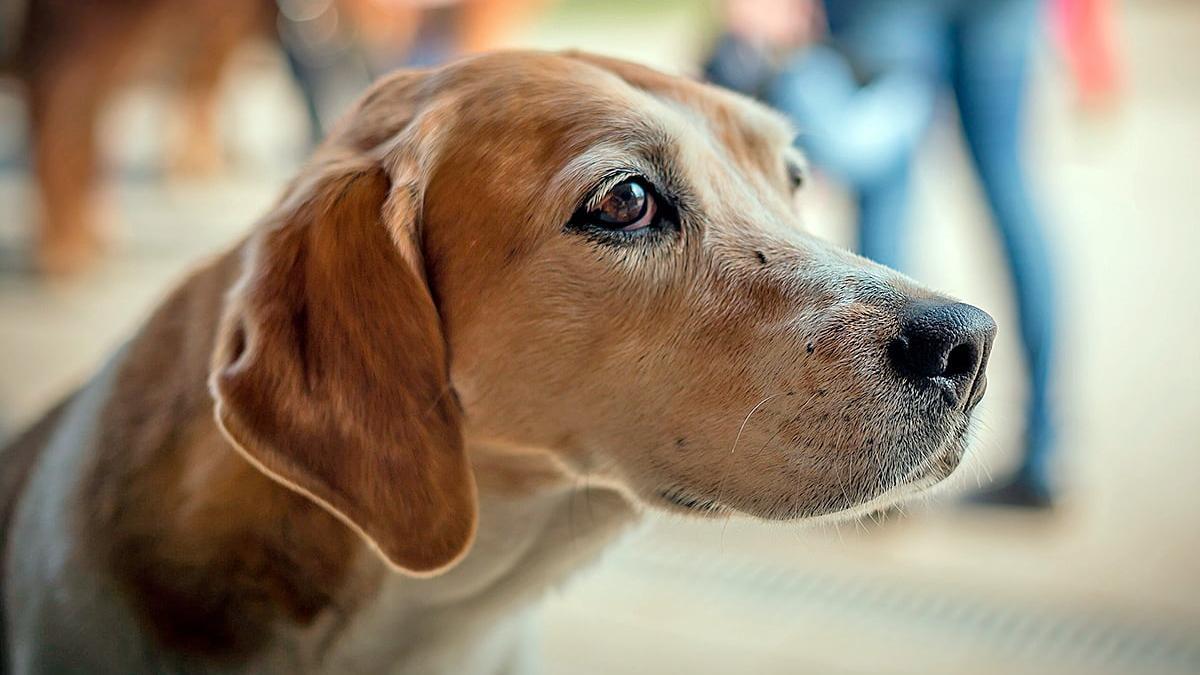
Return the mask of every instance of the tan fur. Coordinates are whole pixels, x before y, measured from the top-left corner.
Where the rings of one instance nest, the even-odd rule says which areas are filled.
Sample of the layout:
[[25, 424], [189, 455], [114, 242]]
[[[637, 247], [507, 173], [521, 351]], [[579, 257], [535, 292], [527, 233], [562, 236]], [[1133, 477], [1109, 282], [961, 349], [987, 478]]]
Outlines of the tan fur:
[[[42, 465], [81, 467], [76, 477], [35, 470], [22, 500], [42, 504], [69, 495], [67, 542], [47, 530], [33, 505], [17, 512], [6, 582], [11, 632], [37, 644], [17, 644], [17, 665], [30, 673], [67, 665], [119, 672], [177, 667], [281, 672], [483, 672], [514, 661], [514, 653], [488, 655], [520, 608], [599, 550], [642, 504], [703, 515], [738, 513], [770, 519], [822, 518], [885, 504], [949, 474], [962, 455], [970, 410], [909, 386], [888, 367], [886, 351], [906, 302], [935, 296], [897, 274], [815, 240], [799, 229], [787, 169], [789, 130], [775, 115], [737, 96], [622, 62], [579, 54], [506, 53], [384, 79], [367, 94], [244, 243], [190, 276], [92, 385], [63, 426], [85, 430], [48, 442]], [[678, 203], [679, 222], [650, 240], [618, 245], [565, 224], [599, 181], [616, 169], [639, 171]], [[89, 617], [111, 610], [131, 617], [137, 649], [95, 646], [105, 660], [51, 649], [55, 634], [97, 635]], [[85, 611], [59, 610], [36, 589], [60, 581]], [[582, 525], [573, 518], [576, 498], [600, 514]], [[59, 556], [63, 572], [42, 572], [41, 558]]]

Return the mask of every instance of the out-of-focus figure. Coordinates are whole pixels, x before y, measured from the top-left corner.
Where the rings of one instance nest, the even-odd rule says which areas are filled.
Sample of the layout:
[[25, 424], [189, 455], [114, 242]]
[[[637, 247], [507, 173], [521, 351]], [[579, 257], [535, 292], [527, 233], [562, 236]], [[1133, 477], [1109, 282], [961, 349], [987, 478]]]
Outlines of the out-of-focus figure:
[[87, 3], [64, 0], [7, 0], [6, 18], [19, 19], [10, 26], [4, 63], [26, 86], [29, 113], [33, 168], [40, 193], [40, 225], [36, 238], [36, 265], [42, 270], [53, 274], [75, 271], [92, 258], [100, 243], [92, 195], [98, 164], [97, 121], [107, 101], [135, 66], [149, 58], [162, 63], [178, 76], [183, 114], [191, 131], [173, 161], [179, 168], [202, 170], [213, 165], [215, 129], [212, 105], [220, 75], [236, 47], [269, 23], [267, 0], [99, 0]]
[[462, 55], [489, 50], [501, 44], [547, 0], [278, 0], [280, 37], [286, 58], [305, 98], [314, 140], [319, 139], [337, 116], [372, 79], [395, 68], [436, 65]]
[[1080, 104], [1086, 110], [1104, 109], [1115, 104], [1120, 97], [1122, 80], [1119, 54], [1114, 36], [1115, 26], [1113, 0], [1052, 0], [1055, 32], [1066, 60], [1074, 76]]
[[799, 141], [815, 164], [851, 188], [857, 201], [860, 251], [869, 258], [899, 269], [907, 268], [906, 242], [913, 159], [933, 118], [938, 97], [948, 89], [956, 101], [966, 145], [1003, 244], [1012, 274], [1030, 380], [1024, 455], [1016, 475], [979, 496], [983, 501], [1041, 508], [1051, 504], [1050, 462], [1055, 434], [1051, 392], [1056, 306], [1054, 268], [1041, 217], [1023, 167], [1021, 121], [1031, 48], [1038, 29], [1041, 3], [1036, 0], [827, 0], [822, 4], [807, 0], [731, 0], [726, 3], [729, 32], [722, 37], [705, 71], [713, 81], [760, 97], [792, 117], [802, 132]]
[[[184, 132], [168, 163], [174, 171], [197, 174], [212, 173], [220, 163], [221, 152], [215, 121], [220, 79], [237, 48], [252, 37], [279, 39], [308, 106], [315, 139], [332, 116], [380, 71], [414, 61], [402, 55], [421, 53], [416, 62], [430, 63], [446, 56], [490, 48], [537, 0], [91, 0], [0, 0], [0, 69], [19, 78], [27, 90], [33, 166], [40, 195], [40, 219], [35, 241], [35, 267], [51, 275], [76, 272], [93, 260], [102, 242], [93, 200], [99, 165], [97, 119], [120, 85], [148, 68], [167, 72], [177, 85]], [[330, 90], [340, 84], [341, 96]]]

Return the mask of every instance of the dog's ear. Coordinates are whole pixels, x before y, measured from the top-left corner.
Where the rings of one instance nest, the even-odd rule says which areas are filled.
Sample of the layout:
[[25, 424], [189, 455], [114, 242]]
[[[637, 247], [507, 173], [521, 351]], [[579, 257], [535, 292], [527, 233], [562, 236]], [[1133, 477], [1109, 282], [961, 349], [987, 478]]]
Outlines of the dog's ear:
[[477, 496], [463, 446], [460, 409], [448, 382], [448, 357], [437, 308], [426, 282], [413, 194], [401, 188], [393, 198], [386, 173], [375, 164], [327, 164], [312, 183], [297, 186], [248, 244], [242, 280], [230, 295], [210, 380], [219, 424], [238, 449], [269, 476], [317, 501], [359, 532], [394, 566], [412, 575], [434, 574], [454, 564], [470, 547], [477, 521]]

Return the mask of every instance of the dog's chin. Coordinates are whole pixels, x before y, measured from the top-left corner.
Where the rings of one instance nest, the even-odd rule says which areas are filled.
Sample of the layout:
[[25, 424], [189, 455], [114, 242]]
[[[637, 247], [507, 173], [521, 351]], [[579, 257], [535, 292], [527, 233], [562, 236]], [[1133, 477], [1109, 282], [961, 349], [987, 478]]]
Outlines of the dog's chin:
[[712, 517], [727, 515], [737, 511], [713, 499], [699, 496], [683, 488], [673, 487], [659, 490], [655, 493], [657, 505], [669, 512], [686, 514], [691, 516]]
[[868, 496], [852, 504], [814, 505], [790, 505], [773, 511], [763, 512], [739, 507], [733, 499], [716, 499], [679, 486], [660, 489], [654, 493], [654, 505], [669, 512], [704, 518], [723, 518], [733, 514], [764, 521], [820, 524], [847, 521], [884, 511], [932, 489], [951, 475], [961, 463], [967, 449], [966, 429], [949, 439], [933, 445], [933, 449], [924, 454], [925, 459], [912, 467], [898, 480], [889, 481], [866, 491]]

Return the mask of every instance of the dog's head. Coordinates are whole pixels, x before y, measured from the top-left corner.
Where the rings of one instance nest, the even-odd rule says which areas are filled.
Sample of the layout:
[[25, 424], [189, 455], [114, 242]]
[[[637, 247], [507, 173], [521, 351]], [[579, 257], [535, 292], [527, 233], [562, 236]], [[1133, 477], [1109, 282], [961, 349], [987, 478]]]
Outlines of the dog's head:
[[929, 292], [905, 277], [805, 235], [794, 206], [801, 170], [787, 125], [767, 109], [730, 93], [626, 63], [576, 54], [507, 53], [480, 57], [431, 71], [396, 75], [377, 84], [336, 131], [249, 242], [243, 279], [231, 297], [212, 379], [221, 425], [246, 456], [269, 474], [327, 506], [376, 545], [389, 561], [412, 574], [433, 573], [453, 564], [469, 547], [476, 520], [476, 494], [462, 440], [550, 451], [575, 470], [617, 481], [645, 503], [702, 514], [738, 512], [769, 519], [811, 518], [877, 505], [949, 475], [962, 456], [971, 411], [981, 396], [994, 324], [985, 313]]

